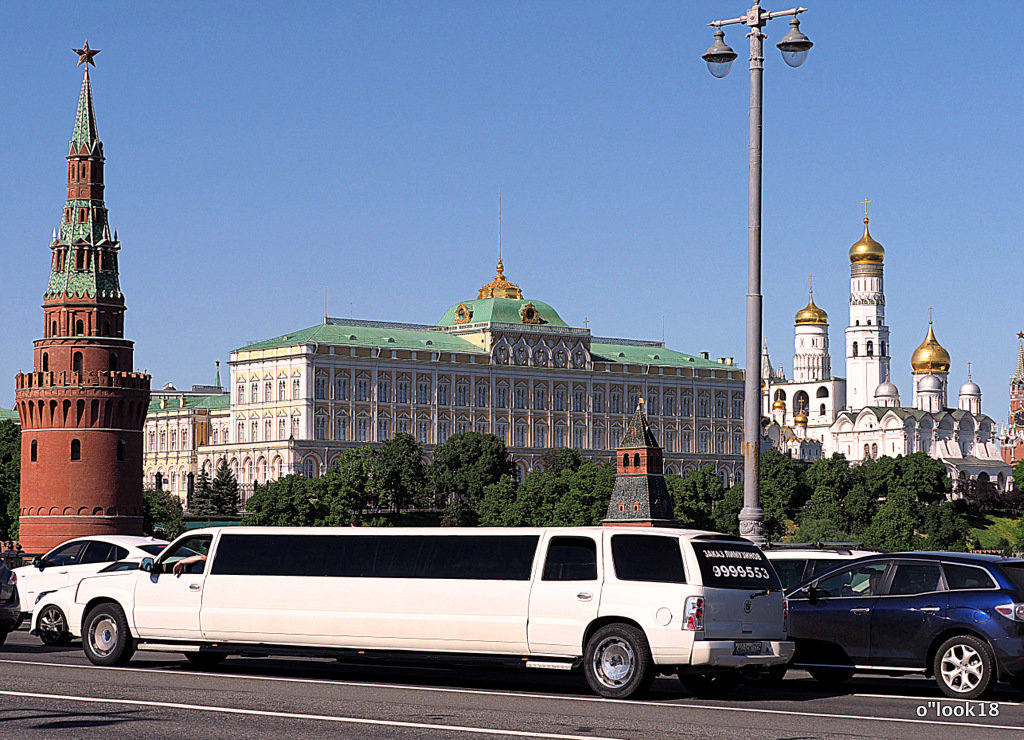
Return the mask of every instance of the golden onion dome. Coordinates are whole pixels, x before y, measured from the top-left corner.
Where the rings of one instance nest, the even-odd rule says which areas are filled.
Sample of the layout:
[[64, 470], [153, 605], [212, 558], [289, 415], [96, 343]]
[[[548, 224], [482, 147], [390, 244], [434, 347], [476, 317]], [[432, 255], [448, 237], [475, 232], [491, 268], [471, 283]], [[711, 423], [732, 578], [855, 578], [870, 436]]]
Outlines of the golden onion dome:
[[813, 300], [813, 291], [810, 291], [809, 302], [806, 307], [797, 312], [795, 316], [795, 324], [800, 325], [828, 325], [828, 315], [824, 310], [816, 306]]
[[781, 399], [776, 399], [772, 405], [773, 410], [785, 410], [785, 402]]
[[478, 293], [478, 300], [490, 298], [508, 298], [522, 300], [522, 292], [518, 285], [514, 284], [505, 277], [503, 264], [500, 255], [499, 257], [495, 278], [480, 289]]
[[868, 227], [869, 220], [866, 216], [864, 219], [864, 234], [860, 239], [850, 247], [849, 254], [850, 261], [854, 264], [863, 263], [880, 263], [884, 261], [885, 252], [881, 244], [872, 238], [869, 232]]
[[930, 319], [927, 336], [923, 342], [912, 354], [911, 363], [913, 373], [948, 373], [951, 363], [949, 353], [936, 340], [932, 327], [932, 323]]
[[808, 422], [808, 417], [802, 409], [794, 416], [794, 425], [799, 426], [806, 426]]

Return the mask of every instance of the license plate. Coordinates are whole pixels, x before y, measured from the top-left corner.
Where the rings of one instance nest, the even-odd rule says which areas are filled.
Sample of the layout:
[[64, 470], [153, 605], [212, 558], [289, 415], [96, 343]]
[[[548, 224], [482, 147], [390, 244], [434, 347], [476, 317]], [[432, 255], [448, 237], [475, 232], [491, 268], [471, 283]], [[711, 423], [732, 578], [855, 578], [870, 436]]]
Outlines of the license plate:
[[734, 643], [733, 655], [759, 655], [762, 651], [762, 643], [759, 641], [740, 641]]

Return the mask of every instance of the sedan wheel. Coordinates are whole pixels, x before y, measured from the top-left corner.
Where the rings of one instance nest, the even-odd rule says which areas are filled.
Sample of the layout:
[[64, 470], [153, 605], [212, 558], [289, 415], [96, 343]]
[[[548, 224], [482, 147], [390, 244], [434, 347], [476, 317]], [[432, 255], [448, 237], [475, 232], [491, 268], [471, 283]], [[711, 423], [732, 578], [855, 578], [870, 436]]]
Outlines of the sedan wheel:
[[67, 621], [65, 615], [59, 607], [52, 605], [46, 607], [41, 611], [38, 621], [38, 630], [40, 638], [45, 645], [62, 645], [70, 641], [70, 635], [67, 629]]
[[991, 687], [994, 677], [994, 664], [989, 647], [984, 641], [972, 635], [958, 635], [948, 640], [941, 645], [936, 653], [933, 665], [934, 675], [940, 689], [946, 696], [962, 699], [973, 699], [981, 696]]

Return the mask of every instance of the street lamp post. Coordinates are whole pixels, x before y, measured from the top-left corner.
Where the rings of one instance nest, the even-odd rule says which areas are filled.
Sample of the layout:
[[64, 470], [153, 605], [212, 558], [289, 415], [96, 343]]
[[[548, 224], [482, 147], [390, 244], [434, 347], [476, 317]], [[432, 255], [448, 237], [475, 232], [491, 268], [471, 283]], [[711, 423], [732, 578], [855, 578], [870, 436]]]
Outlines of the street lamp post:
[[798, 15], [808, 9], [799, 7], [788, 10], [769, 12], [760, 7], [759, 0], [743, 16], [727, 20], [717, 20], [707, 24], [715, 28], [713, 44], [703, 56], [712, 75], [719, 78], [726, 76], [737, 55], [724, 41], [723, 26], [741, 24], [749, 26], [750, 57], [748, 256], [748, 289], [746, 299], [746, 357], [743, 422], [744, 426], [744, 505], [739, 515], [739, 534], [764, 544], [764, 512], [760, 504], [759, 461], [761, 427], [760, 340], [762, 329], [761, 259], [762, 164], [761, 159], [762, 137], [763, 41], [766, 37], [762, 30], [768, 21], [776, 17], [791, 16], [789, 31], [777, 45], [786, 63], [793, 67], [800, 66], [805, 60], [812, 43], [799, 29]]

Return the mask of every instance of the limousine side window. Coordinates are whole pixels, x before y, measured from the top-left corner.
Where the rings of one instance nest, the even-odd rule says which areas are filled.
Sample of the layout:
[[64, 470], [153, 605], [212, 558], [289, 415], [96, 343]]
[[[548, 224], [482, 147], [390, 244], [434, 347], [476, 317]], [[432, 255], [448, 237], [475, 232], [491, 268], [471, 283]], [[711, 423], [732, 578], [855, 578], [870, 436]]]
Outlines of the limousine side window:
[[539, 539], [538, 535], [431, 535], [315, 534], [305, 535], [283, 534], [241, 534], [225, 533], [221, 538], [211, 571], [214, 575], [396, 578], [491, 580], [529, 580]]
[[677, 583], [686, 583], [682, 561], [679, 539], [675, 537], [652, 535], [613, 535], [611, 539], [611, 548], [616, 577], [620, 580]]
[[597, 567], [596, 544], [594, 540], [588, 537], [553, 537], [549, 543], [542, 578], [546, 581], [590, 581], [597, 580]]
[[[171, 566], [178, 561], [197, 554], [208, 555], [212, 539], [212, 535], [197, 535], [186, 539], [177, 544], [171, 552], [163, 559], [162, 563], [166, 571], [170, 571]], [[205, 566], [205, 560], [187, 565], [187, 573], [203, 573]]]

